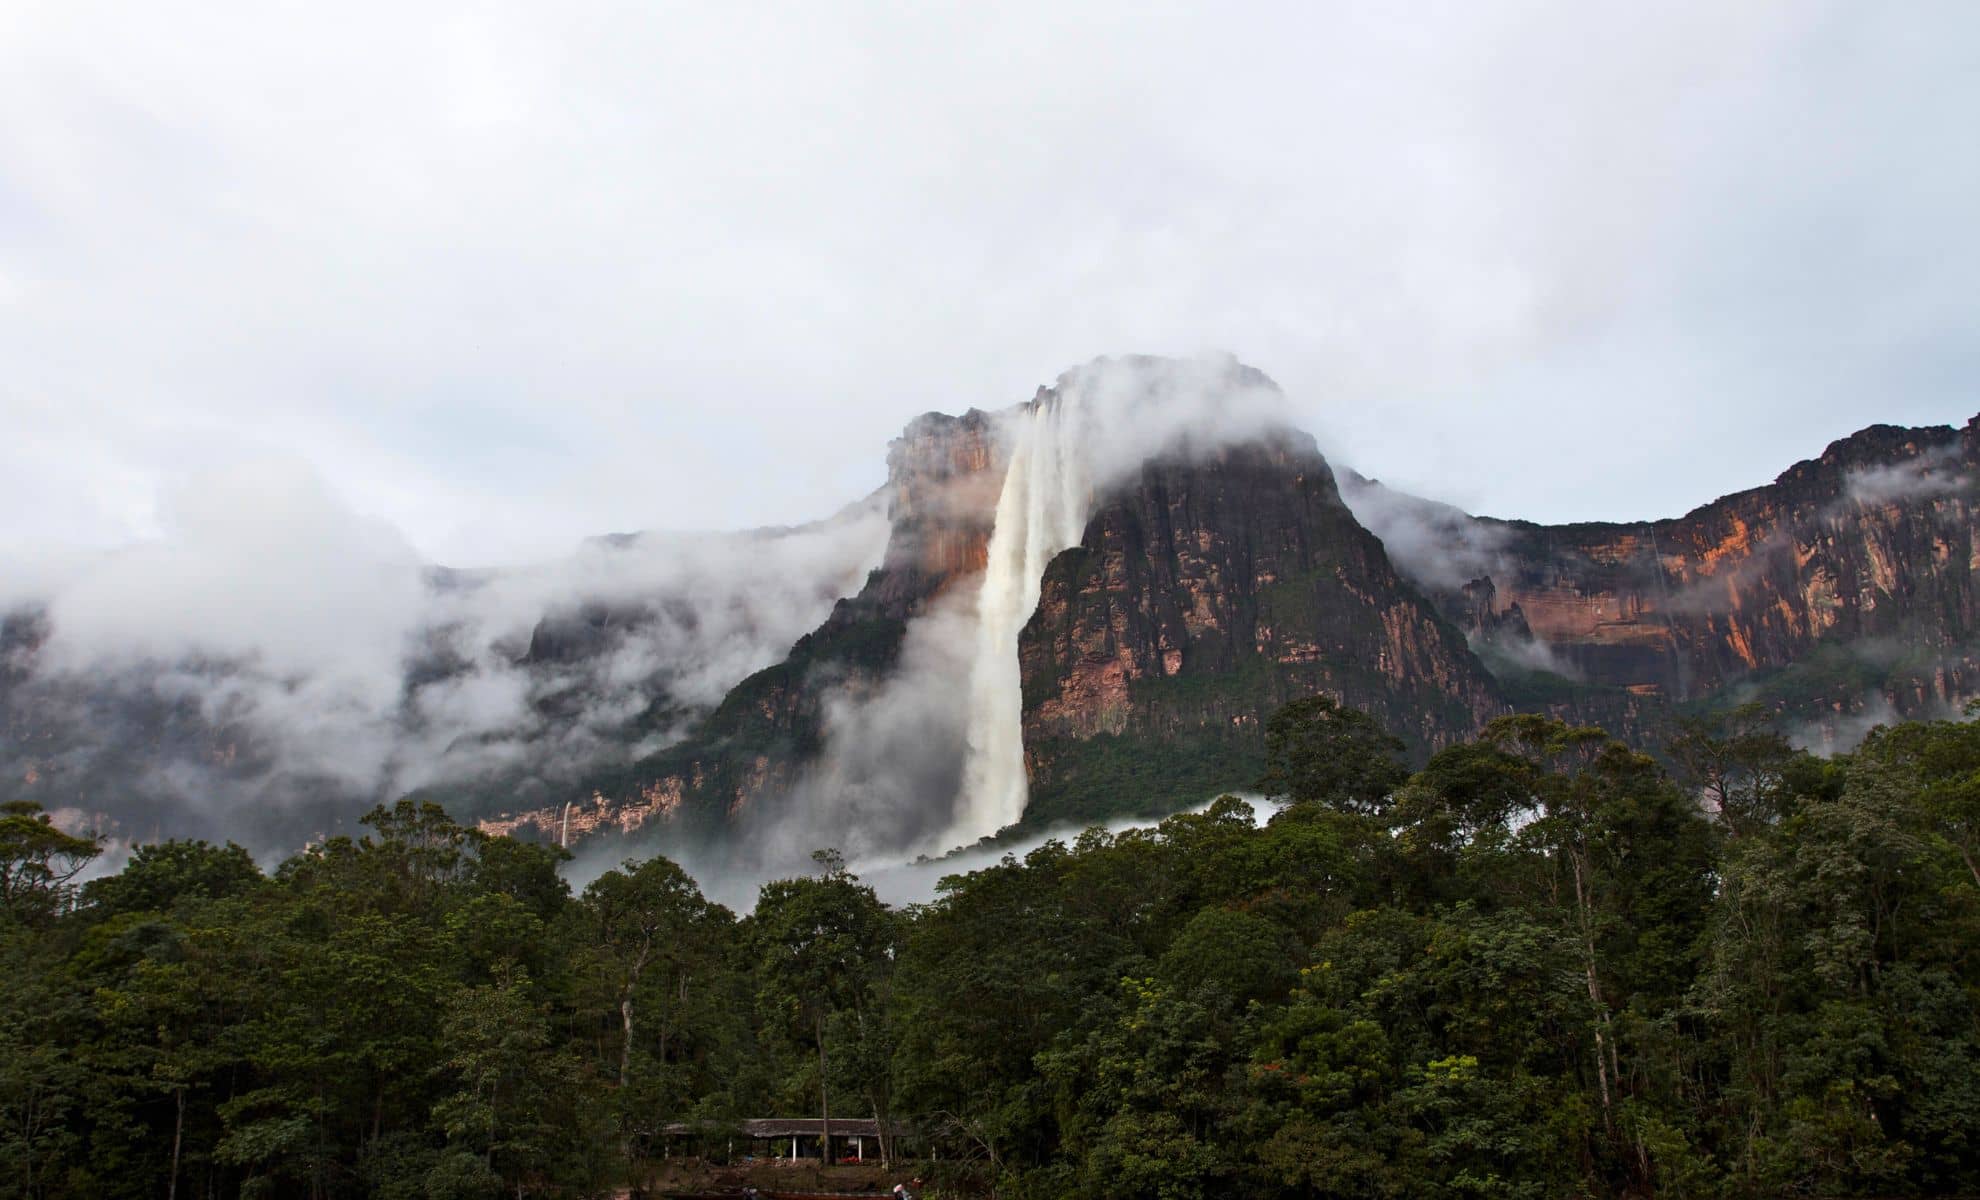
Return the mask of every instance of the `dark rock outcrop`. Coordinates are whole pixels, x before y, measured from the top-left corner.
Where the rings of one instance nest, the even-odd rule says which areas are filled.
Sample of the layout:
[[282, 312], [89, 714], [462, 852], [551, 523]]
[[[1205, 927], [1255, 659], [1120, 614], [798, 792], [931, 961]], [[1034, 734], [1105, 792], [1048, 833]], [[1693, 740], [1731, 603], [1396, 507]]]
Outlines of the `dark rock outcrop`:
[[[1883, 703], [1900, 714], [1936, 711], [1980, 690], [1976, 634], [1974, 479], [1980, 432], [1872, 427], [1789, 469], [1774, 484], [1729, 496], [1681, 518], [1644, 523], [1549, 526], [1476, 517], [1331, 469], [1305, 435], [1285, 430], [1211, 452], [1150, 462], [1099, 497], [1079, 544], [1051, 561], [1019, 643], [1030, 826], [1168, 809], [1257, 778], [1264, 718], [1286, 701], [1321, 691], [1374, 714], [1420, 756], [1513, 709], [1544, 711], [1655, 744], [1677, 711], [1761, 699], [1798, 718], [1834, 718]], [[762, 805], [790, 795], [823, 753], [826, 704], [869, 700], [897, 668], [909, 624], [981, 576], [1004, 468], [989, 416], [918, 417], [889, 450], [892, 536], [884, 564], [783, 662], [744, 681], [685, 743], [593, 782], [599, 820], [629, 830], [656, 818], [718, 838]]]
[[1342, 503], [1329, 467], [1304, 434], [1289, 434], [1224, 450], [1203, 461], [1152, 463], [1092, 517], [1080, 546], [1054, 559], [1044, 576], [1040, 605], [1020, 637], [1026, 744], [1032, 795], [1029, 824], [1167, 809], [1251, 782], [1262, 771], [1263, 719], [1287, 701], [1323, 692], [1369, 711], [1420, 752], [1460, 738], [1505, 708], [1490, 677], [1458, 631], [1394, 570], [1381, 544]]
[[[1760, 486], [1664, 521], [1551, 525], [1477, 517], [1331, 468], [1307, 436], [1267, 422], [1242, 441], [1140, 439], [1133, 408], [1101, 449], [1110, 463], [1077, 544], [1050, 560], [1017, 645], [1030, 826], [1169, 810], [1258, 778], [1266, 717], [1287, 701], [1321, 692], [1370, 712], [1421, 756], [1509, 710], [1544, 711], [1655, 746], [1674, 715], [1753, 700], [1769, 705], [1828, 746], [1873, 716], [1945, 714], [1980, 690], [1980, 428], [1870, 426]], [[404, 655], [404, 694], [384, 723], [428, 738], [405, 743], [478, 762], [476, 736], [503, 736], [495, 772], [429, 792], [490, 830], [572, 840], [649, 831], [733, 841], [831, 790], [871, 786], [897, 755], [920, 763], [888, 804], [946, 811], [959, 784], [968, 663], [944, 660], [920, 700], [943, 713], [912, 728], [927, 744], [879, 741], [853, 774], [819, 773], [849, 711], [880, 713], [933, 631], [970, 613], [987, 561], [1006, 464], [998, 415], [918, 416], [889, 447], [887, 484], [861, 507], [857, 558], [805, 581], [795, 620], [766, 621], [751, 601], [794, 573], [772, 566], [752, 577], [730, 569], [795, 530], [728, 537], [706, 567], [659, 586], [566, 594], [493, 646], [467, 645], [451, 627], [430, 628]], [[6, 792], [86, 814], [109, 813], [129, 832], [234, 836], [229, 823], [256, 805], [311, 833], [341, 827], [392, 786], [295, 771], [238, 708], [205, 703], [254, 662], [141, 662], [112, 675], [42, 671], [46, 616], [25, 612], [0, 621], [0, 776]], [[453, 734], [426, 711], [492, 661], [525, 693], [517, 728]], [[729, 673], [690, 678], [664, 649], [727, 630], [756, 641]], [[185, 778], [218, 797], [196, 826], [149, 827], [147, 779], [183, 792]], [[469, 597], [494, 576], [434, 570], [426, 583], [436, 596]], [[1233, 364], [1208, 387], [1270, 388], [1263, 376]], [[729, 685], [825, 611], [831, 612], [773, 664]], [[850, 592], [878, 549], [877, 503], [888, 515], [881, 564]], [[1159, 378], [1160, 360], [1131, 359], [1124, 379]], [[1218, 391], [1204, 408], [1223, 431], [1234, 427]], [[1060, 400], [1073, 373], [1029, 403]], [[641, 550], [631, 534], [606, 546]]]
[[[1466, 735], [1507, 706], [1460, 631], [1392, 566], [1380, 542], [1354, 518], [1309, 435], [1285, 429], [1250, 442], [1154, 460], [1099, 495], [1079, 546], [1052, 560], [1041, 583], [1041, 602], [1019, 639], [1027, 765], [1033, 786], [1027, 824], [1172, 808], [1253, 781], [1262, 767], [1264, 717], [1288, 700], [1323, 691], [1375, 713], [1420, 753]], [[716, 837], [765, 815], [764, 806], [785, 802], [826, 750], [825, 707], [869, 701], [897, 669], [909, 625], [955, 589], [975, 587], [983, 568], [1005, 467], [989, 416], [975, 413], [918, 417], [889, 449], [892, 538], [882, 566], [783, 662], [744, 680], [686, 742], [590, 782], [597, 819], [629, 831], [663, 819], [680, 833]], [[549, 830], [560, 814], [551, 807], [489, 823], [489, 828]]]
[[[1943, 710], [1980, 689], [1979, 507], [1980, 424], [1961, 429], [1872, 426], [1789, 468], [1769, 485], [1725, 497], [1679, 518], [1634, 524], [1590, 523], [1551, 526], [1469, 517], [1353, 479], [1349, 500], [1394, 542], [1428, 549], [1405, 565], [1447, 616], [1463, 629], [1519, 698], [1575, 716], [1617, 719], [1616, 690], [1639, 697], [1638, 714], [1681, 706], [1759, 700], [1795, 717], [1822, 718], [1884, 703], [1901, 715]], [[1434, 551], [1439, 544], [1455, 548], [1478, 576], [1457, 585]]]

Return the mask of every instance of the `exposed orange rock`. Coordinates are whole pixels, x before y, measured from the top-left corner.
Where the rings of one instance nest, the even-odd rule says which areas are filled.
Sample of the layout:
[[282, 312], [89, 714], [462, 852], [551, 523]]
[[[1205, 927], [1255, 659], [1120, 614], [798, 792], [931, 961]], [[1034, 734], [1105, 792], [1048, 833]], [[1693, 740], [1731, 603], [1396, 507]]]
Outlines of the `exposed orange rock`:
[[585, 801], [500, 815], [478, 821], [477, 828], [492, 836], [529, 836], [536, 840], [560, 844], [576, 844], [602, 834], [623, 835], [635, 832], [653, 820], [668, 818], [679, 805], [679, 794], [669, 795], [664, 787], [642, 788], [636, 802], [619, 802], [596, 791]]
[[1440, 745], [1504, 709], [1477, 660], [1420, 596], [1401, 584], [1378, 543], [1341, 504], [1330, 472], [1309, 441], [1292, 437], [1228, 450], [1193, 463], [1155, 463], [1096, 511], [1081, 546], [1054, 561], [1045, 574], [1038, 611], [1021, 635], [1026, 741], [1033, 774], [1033, 803], [1048, 812], [1070, 770], [1090, 789], [1095, 769], [1132, 770], [1133, 754], [1084, 761], [1079, 746], [1103, 734], [1140, 739], [1152, 755], [1181, 740], [1223, 739], [1237, 761], [1259, 753], [1262, 719], [1287, 699], [1324, 692], [1372, 710], [1419, 745]]
[[[1145, 757], [1187, 743], [1204, 759], [1255, 760], [1265, 717], [1288, 699], [1322, 693], [1366, 709], [1422, 752], [1467, 735], [1509, 706], [1511, 671], [1526, 663], [1592, 686], [1529, 703], [1561, 717], [1640, 732], [1681, 703], [1797, 663], [1824, 646], [1893, 642], [1941, 654], [1884, 685], [1898, 708], [1951, 701], [1980, 687], [1980, 666], [1968, 648], [1980, 639], [1980, 547], [1969, 485], [1947, 481], [1980, 465], [1975, 426], [1961, 432], [1867, 430], [1765, 487], [1727, 497], [1674, 521], [1547, 526], [1464, 518], [1463, 539], [1482, 548], [1477, 576], [1454, 584], [1445, 571], [1405, 582], [1381, 543], [1349, 513], [1311, 440], [1287, 433], [1186, 461], [1155, 461], [1098, 501], [1080, 544], [1046, 568], [1038, 609], [1019, 636], [1026, 755], [1036, 803], [1049, 805], [1078, 771], [1082, 788], [1146, 788]], [[888, 492], [893, 531], [882, 567], [784, 662], [744, 682], [691, 740], [641, 765], [631, 794], [582, 808], [614, 808], [613, 821], [748, 822], [797, 780], [820, 743], [826, 696], [852, 703], [875, 694], [895, 663], [906, 624], [981, 576], [1006, 462], [990, 417], [919, 417], [890, 448]], [[1864, 472], [1907, 462], [1922, 455], [1945, 467], [1921, 496], [1858, 488]], [[572, 838], [607, 823], [572, 811]], [[548, 808], [506, 820], [560, 821]], [[1836, 697], [1831, 712], [1851, 712], [1852, 698]]]
[[[1578, 678], [1635, 692], [1688, 700], [1708, 694], [1750, 673], [1788, 667], [1825, 642], [1853, 643], [1880, 638], [1917, 645], [1970, 646], [1979, 634], [1980, 511], [1973, 502], [1980, 465], [1980, 425], [1959, 430], [1899, 430], [1875, 426], [1831, 446], [1821, 458], [1795, 465], [1771, 485], [1726, 497], [1680, 518], [1627, 527], [1600, 523], [1550, 527], [1475, 519], [1469, 535], [1494, 547], [1491, 575], [1459, 590], [1429, 581], [1440, 608], [1478, 641], [1533, 639]], [[1980, 682], [1980, 662], [1961, 649], [1954, 677]]]

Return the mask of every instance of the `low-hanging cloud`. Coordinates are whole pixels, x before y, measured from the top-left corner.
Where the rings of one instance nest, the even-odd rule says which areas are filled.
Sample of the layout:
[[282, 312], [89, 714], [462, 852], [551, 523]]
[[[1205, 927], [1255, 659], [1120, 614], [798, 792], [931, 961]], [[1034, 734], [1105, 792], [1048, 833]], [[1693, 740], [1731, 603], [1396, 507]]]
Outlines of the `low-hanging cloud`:
[[1848, 500], [1866, 507], [1889, 505], [1911, 500], [1940, 497], [1970, 491], [1972, 481], [1958, 465], [1958, 446], [1950, 445], [1930, 449], [1913, 458], [1899, 462], [1860, 469], [1850, 473], [1846, 480], [1845, 495]]
[[957, 682], [967, 677], [976, 624], [976, 597], [972, 588], [952, 589], [926, 614], [908, 624], [896, 669], [874, 685], [835, 689], [823, 703], [824, 752], [789, 795], [771, 805], [768, 822], [752, 820], [745, 836], [738, 839], [757, 869], [784, 869], [803, 863], [814, 849], [831, 846], [858, 860], [945, 851], [959, 793], [969, 717], [967, 690]]
[[1469, 638], [1469, 644], [1495, 674], [1501, 674], [1508, 668], [1518, 672], [1540, 672], [1578, 681], [1583, 678], [1583, 672], [1552, 645], [1528, 633], [1500, 631], [1488, 637], [1473, 632]]
[[[65, 803], [112, 765], [132, 788], [94, 810], [147, 833], [224, 832], [279, 850], [377, 801], [423, 787], [501, 780], [506, 808], [563, 799], [587, 769], [644, 756], [679, 738], [743, 676], [777, 661], [880, 563], [891, 524], [881, 493], [811, 526], [730, 534], [649, 533], [592, 538], [561, 559], [497, 569], [450, 569], [427, 563], [392, 525], [354, 511], [302, 461], [266, 457], [187, 477], [159, 500], [160, 537], [122, 550], [15, 573], [14, 609], [32, 608], [39, 633], [9, 651], [21, 669], [6, 698], [65, 741], [55, 757], [15, 744], [8, 763]], [[958, 775], [971, 715], [958, 680], [968, 675], [978, 599], [970, 580], [909, 625], [896, 668], [886, 679], [822, 684], [824, 752], [789, 794], [762, 806], [774, 819], [750, 843], [762, 869], [799, 862], [820, 843], [864, 855], [942, 851], [953, 841]], [[1289, 430], [1285, 396], [1263, 375], [1225, 356], [1102, 359], [1064, 374], [1051, 401], [1078, 415], [1068, 437], [1094, 503], [1152, 458], [1186, 458]], [[997, 480], [963, 479], [940, 496], [944, 524], [996, 506]], [[112, 754], [114, 741], [144, 744], [139, 752]], [[991, 419], [1006, 430], [1021, 405]]]
[[1055, 385], [1059, 403], [1069, 406], [1077, 418], [1073, 427], [1091, 488], [1097, 500], [1125, 482], [1147, 462], [1159, 459], [1196, 460], [1236, 443], [1289, 435], [1310, 441], [1294, 429], [1294, 411], [1285, 393], [1265, 374], [1225, 352], [1172, 358], [1140, 355], [1098, 359], [1061, 374]]
[[1476, 578], [1505, 576], [1505, 548], [1510, 536], [1504, 525], [1473, 516], [1456, 507], [1391, 489], [1350, 469], [1335, 470], [1342, 498], [1359, 522], [1377, 536], [1393, 564], [1410, 580], [1440, 591], [1454, 591]]
[[[1897, 724], [1907, 719], [1883, 693], [1872, 690], [1852, 698], [1848, 705], [1822, 716], [1792, 723], [1784, 734], [1791, 745], [1825, 759], [1853, 751], [1874, 728]], [[1949, 708], [1910, 714], [1913, 718], [1930, 720], [1951, 715]]]
[[46, 600], [53, 631], [44, 650], [47, 666], [59, 671], [198, 656], [252, 662], [278, 678], [319, 677], [353, 692], [352, 699], [375, 706], [389, 703], [397, 689], [395, 668], [420, 617], [423, 595], [422, 564], [407, 542], [390, 525], [352, 513], [303, 463], [266, 458], [179, 482], [161, 498], [162, 538], [103, 556], [75, 573]]
[[[323, 823], [417, 787], [467, 783], [497, 774], [522, 787], [665, 744], [746, 674], [778, 660], [878, 563], [887, 521], [876, 499], [809, 526], [728, 534], [656, 533], [593, 539], [561, 559], [495, 570], [448, 570], [423, 562], [395, 527], [351, 510], [301, 461], [258, 459], [185, 479], [160, 500], [160, 538], [114, 552], [9, 570], [13, 636], [3, 699], [19, 736], [2, 748], [23, 792], [155, 832], [226, 832], [279, 849]], [[556, 645], [558, 630], [580, 635]]]

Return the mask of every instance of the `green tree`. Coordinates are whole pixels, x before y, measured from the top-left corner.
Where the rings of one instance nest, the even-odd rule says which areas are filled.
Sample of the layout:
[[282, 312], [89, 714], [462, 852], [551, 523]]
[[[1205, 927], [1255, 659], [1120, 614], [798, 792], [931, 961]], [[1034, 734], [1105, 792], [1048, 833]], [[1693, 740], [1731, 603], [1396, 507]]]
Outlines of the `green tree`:
[[[815, 1048], [820, 1110], [827, 1139], [830, 1135], [831, 1095], [833, 1082], [827, 1028], [835, 1014], [850, 1013], [858, 1037], [881, 1035], [880, 1000], [896, 954], [897, 925], [870, 887], [861, 884], [835, 852], [821, 851], [815, 856], [822, 870], [818, 877], [773, 881], [762, 886], [748, 932], [755, 953], [760, 1005], [786, 1033]], [[869, 1109], [885, 1130], [891, 1115], [885, 1077], [863, 1079]]]
[[1933, 832], [1958, 854], [1975, 886], [1980, 888], [1980, 720], [1913, 722], [1874, 729], [1854, 756], [1860, 763], [1875, 764], [1899, 776], [1902, 787], [1916, 794], [1918, 808]]
[[1391, 794], [1409, 775], [1399, 759], [1405, 746], [1362, 710], [1346, 707], [1327, 695], [1317, 695], [1285, 705], [1269, 718], [1266, 725], [1267, 770], [1258, 785], [1267, 795], [1294, 803], [1318, 803], [1357, 813], [1378, 814], [1386, 810]]
[[74, 1163], [83, 1145], [84, 1113], [91, 1097], [90, 1070], [80, 1035], [90, 1024], [86, 998], [63, 970], [57, 947], [24, 928], [0, 920], [0, 1104], [0, 1194], [31, 1198], [58, 1195], [65, 1164]]
[[1679, 717], [1677, 733], [1664, 748], [1678, 769], [1679, 780], [1699, 793], [1707, 807], [1731, 834], [1747, 834], [1779, 820], [1794, 797], [1792, 767], [1801, 756], [1772, 725], [1772, 715], [1760, 704], [1746, 704], [1723, 714]]
[[[1048, 1162], [1054, 1150], [1055, 1122], [1050, 1101], [1033, 1064], [1060, 1034], [1110, 1006], [1118, 979], [1130, 971], [1144, 974], [1148, 966], [1121, 920], [1092, 915], [1091, 877], [1073, 871], [1079, 853], [1054, 840], [1035, 850], [1021, 862], [1009, 856], [988, 868], [942, 880], [935, 902], [914, 913], [892, 986], [893, 1022], [901, 1037], [894, 1064], [904, 1104], [922, 1125], [986, 1161], [994, 1173]], [[1110, 915], [1129, 901], [1109, 890], [1097, 903]], [[1082, 839], [1092, 853], [1101, 840]]]
[[51, 817], [34, 801], [16, 800], [0, 803], [0, 913], [14, 920], [25, 922], [44, 921], [62, 913], [74, 902], [74, 879], [101, 851], [97, 838], [69, 834], [54, 825]]
[[732, 919], [727, 910], [708, 902], [690, 877], [672, 861], [657, 857], [606, 872], [586, 888], [578, 908], [578, 927], [590, 976], [613, 1011], [619, 1037], [616, 1064], [622, 1152], [637, 1173], [667, 1120], [684, 1118], [692, 1102], [693, 1082], [672, 1061], [689, 1055], [696, 1023], [706, 1016], [722, 982], [722, 959], [729, 946]]
[[457, 1088], [438, 1101], [433, 1113], [453, 1145], [480, 1157], [487, 1172], [478, 1178], [516, 1179], [541, 1171], [553, 1130], [545, 1118], [551, 1091], [560, 1081], [546, 1018], [531, 994], [530, 979], [521, 974], [457, 992], [448, 1004], [442, 1032], [446, 1052], [443, 1067]]
[[90, 881], [83, 889], [84, 900], [106, 915], [144, 911], [166, 912], [182, 899], [221, 899], [245, 894], [264, 883], [264, 875], [244, 848], [232, 843], [217, 848], [204, 841], [169, 841], [137, 846], [119, 873]]

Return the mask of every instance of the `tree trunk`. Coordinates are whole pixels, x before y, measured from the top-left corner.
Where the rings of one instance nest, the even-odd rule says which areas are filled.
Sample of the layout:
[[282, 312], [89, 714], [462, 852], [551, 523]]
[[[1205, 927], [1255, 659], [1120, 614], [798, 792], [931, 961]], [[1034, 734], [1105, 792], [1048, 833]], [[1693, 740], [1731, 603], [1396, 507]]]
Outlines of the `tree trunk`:
[[1956, 843], [1960, 854], [1974, 880], [1976, 886], [1980, 886], [1980, 863], [1977, 863], [1971, 850], [1963, 844]]
[[310, 1189], [312, 1200], [322, 1200], [324, 1194], [323, 1179], [323, 1164], [327, 1155], [325, 1144], [326, 1138], [322, 1115], [325, 1110], [323, 1086], [319, 1080], [315, 1093], [315, 1108], [314, 1125], [316, 1150], [310, 1165]]
[[634, 1021], [632, 987], [630, 983], [622, 993], [620, 1007], [623, 1035], [618, 1074], [618, 1085], [622, 1091], [629, 1085], [630, 1063], [634, 1032]]
[[831, 1157], [831, 1131], [829, 1105], [829, 1091], [825, 1029], [825, 1020], [822, 1012], [817, 1021], [818, 1046], [819, 1050], [822, 1129], [822, 1158], [829, 1163]]
[[172, 1147], [170, 1176], [168, 1186], [168, 1200], [175, 1200], [180, 1171], [180, 1165], [184, 1111], [185, 1107], [185, 1089], [182, 1085], [177, 1091], [177, 1099], [174, 1134]]
[[1584, 880], [1582, 863], [1578, 854], [1570, 850], [1568, 856], [1573, 870], [1576, 901], [1579, 920], [1587, 990], [1594, 1016], [1595, 1055], [1605, 1132], [1613, 1138], [1612, 1105], [1610, 1078], [1611, 1049], [1605, 1035], [1609, 1022], [1607, 1010], [1601, 996], [1597, 972], [1593, 925]]
[[891, 1169], [893, 1144], [890, 1129], [890, 1113], [875, 1102], [873, 1109], [876, 1125], [877, 1137], [883, 1169]]
[[492, 1173], [493, 1154], [498, 1124], [498, 1113], [499, 1083], [490, 1083], [487, 1141], [484, 1154], [485, 1167]]
[[651, 940], [643, 944], [628, 974], [622, 991], [620, 1007], [623, 1035], [618, 1078], [619, 1085], [622, 1090], [628, 1086], [634, 1033], [633, 994], [650, 954]]

